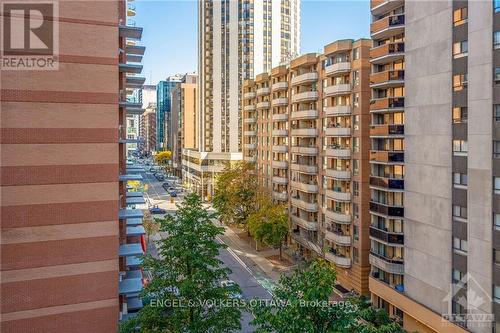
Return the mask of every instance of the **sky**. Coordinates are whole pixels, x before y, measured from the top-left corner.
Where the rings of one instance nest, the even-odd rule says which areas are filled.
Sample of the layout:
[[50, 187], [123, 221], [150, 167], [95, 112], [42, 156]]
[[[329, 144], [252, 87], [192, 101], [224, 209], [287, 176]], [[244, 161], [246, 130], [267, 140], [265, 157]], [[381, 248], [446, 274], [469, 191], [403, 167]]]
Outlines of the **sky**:
[[[146, 84], [154, 84], [170, 75], [181, 73], [197, 71], [197, 0], [136, 0], [136, 25], [144, 28], [141, 44], [147, 47], [143, 62], [143, 74], [146, 78]], [[301, 37], [301, 53], [321, 52], [324, 45], [339, 39], [351, 38], [356, 39], [369, 36], [370, 13], [369, 8], [369, 0], [302, 0]]]

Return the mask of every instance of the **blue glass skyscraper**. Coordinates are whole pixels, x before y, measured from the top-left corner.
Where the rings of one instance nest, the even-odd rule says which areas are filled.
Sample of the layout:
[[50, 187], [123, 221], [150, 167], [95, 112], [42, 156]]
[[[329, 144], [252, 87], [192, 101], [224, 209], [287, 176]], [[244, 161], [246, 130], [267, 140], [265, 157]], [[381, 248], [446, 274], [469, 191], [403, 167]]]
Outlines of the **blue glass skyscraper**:
[[157, 86], [157, 101], [156, 124], [156, 151], [167, 150], [172, 150], [172, 140], [169, 140], [169, 135], [171, 135], [171, 92], [181, 81], [181, 77], [176, 75], [169, 77], [164, 81], [160, 81]]

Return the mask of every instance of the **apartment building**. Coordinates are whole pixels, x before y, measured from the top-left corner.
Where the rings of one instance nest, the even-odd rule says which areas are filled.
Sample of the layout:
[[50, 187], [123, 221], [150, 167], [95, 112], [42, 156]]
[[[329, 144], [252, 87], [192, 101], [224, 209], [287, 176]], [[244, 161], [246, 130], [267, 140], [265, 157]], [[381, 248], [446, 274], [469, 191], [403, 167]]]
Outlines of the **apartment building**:
[[157, 84], [157, 107], [156, 116], [157, 114], [156, 125], [157, 133], [156, 138], [157, 144], [156, 151], [167, 150], [171, 151], [173, 146], [172, 129], [172, 117], [171, 113], [172, 105], [172, 90], [179, 85], [182, 79], [182, 74], [177, 74], [168, 77]]
[[[1, 331], [6, 333], [39, 332], [116, 332], [119, 319], [141, 306], [136, 294], [142, 289], [142, 272], [130, 266], [129, 255], [142, 255], [143, 251], [140, 241], [143, 231], [140, 227], [142, 212], [127, 208], [126, 180], [126, 115], [136, 109], [126, 101], [126, 89], [140, 86], [145, 79], [127, 74], [140, 72], [139, 60], [145, 48], [128, 44], [128, 40], [140, 38], [143, 29], [127, 27], [125, 18], [133, 12], [133, 4], [107, 2], [60, 2], [53, 13], [59, 28], [58, 70], [2, 70], [1, 81], [2, 137], [1, 162], [1, 217], [2, 251], [1, 272]], [[135, 219], [135, 228], [127, 228], [131, 214]]]
[[156, 148], [156, 103], [152, 104], [151, 102], [145, 110], [145, 111], [140, 117], [140, 136], [142, 140], [140, 146], [141, 153], [150, 156]]
[[196, 143], [198, 115], [196, 107], [197, 105], [197, 95], [196, 91], [197, 81], [197, 74], [185, 74], [181, 80], [181, 83], [172, 90], [172, 139], [173, 143], [172, 152], [172, 157], [174, 173], [181, 178], [182, 174], [182, 148], [186, 148], [190, 149], [197, 148]]
[[325, 46], [322, 55], [307, 54], [292, 60], [289, 66], [277, 66], [268, 73], [258, 75], [254, 80], [246, 80], [242, 87], [243, 105], [243, 160], [256, 164], [256, 169], [260, 185], [269, 189], [275, 201], [288, 203], [292, 228], [291, 233], [291, 245], [296, 255], [304, 257], [323, 257], [332, 263], [338, 271], [338, 290], [345, 292], [352, 290], [362, 294], [368, 294], [369, 256], [369, 169], [370, 90], [368, 81], [370, 70], [369, 59], [371, 40], [340, 40]]

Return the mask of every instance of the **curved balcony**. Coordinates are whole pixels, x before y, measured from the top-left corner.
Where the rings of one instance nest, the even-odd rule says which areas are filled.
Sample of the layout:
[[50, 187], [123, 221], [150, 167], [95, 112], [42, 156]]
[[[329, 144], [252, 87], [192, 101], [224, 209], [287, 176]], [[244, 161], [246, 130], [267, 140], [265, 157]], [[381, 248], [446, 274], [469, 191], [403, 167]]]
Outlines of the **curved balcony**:
[[393, 245], [393, 246], [404, 245], [404, 234], [402, 233], [390, 232], [385, 229], [386, 230], [379, 229], [373, 226], [370, 226], [370, 237], [374, 238], [386, 243]]
[[257, 144], [253, 143], [249, 143], [251, 144], [244, 144], [244, 148], [251, 150], [253, 150], [257, 148]]
[[297, 93], [293, 95], [292, 96], [292, 103], [295, 103], [307, 101], [313, 101], [318, 99], [318, 92], [316, 91], [304, 91], [306, 92]]
[[288, 98], [284, 97], [282, 98], [277, 98], [272, 100], [272, 105], [275, 106], [287, 106], [288, 104]]
[[351, 92], [351, 85], [349, 84], [336, 84], [338, 85], [333, 85], [325, 87], [323, 90], [325, 97], [339, 95], [350, 94]]
[[370, 202], [370, 211], [384, 216], [391, 217], [400, 218], [404, 217], [404, 207], [379, 203], [371, 201]]
[[243, 107], [244, 111], [254, 111], [256, 109], [255, 105], [251, 104], [253, 105], [247, 105]]
[[297, 207], [306, 211], [312, 212], [316, 212], [318, 211], [318, 207], [317, 203], [311, 203], [298, 198], [291, 197], [290, 201], [292, 205]]
[[397, 15], [390, 15], [376, 21], [371, 24], [371, 39], [383, 39], [387, 38], [391, 36], [398, 35], [404, 32], [405, 26], [405, 14], [401, 14]]
[[286, 192], [281, 192], [273, 191], [272, 194], [273, 198], [280, 201], [287, 201], [288, 199], [288, 193]]
[[312, 147], [293, 146], [292, 146], [291, 150], [293, 153], [297, 153], [303, 155], [317, 155], [318, 151], [318, 148], [313, 146], [314, 147]]
[[288, 167], [288, 162], [284, 161], [277, 161], [273, 160], [272, 163], [272, 167], [278, 169], [287, 169]]
[[287, 185], [288, 183], [288, 178], [279, 176], [273, 176], [272, 180], [274, 184], [275, 183], [281, 185]]
[[403, 136], [404, 134], [404, 125], [402, 124], [382, 124], [380, 125], [371, 125], [370, 128], [370, 136], [373, 137], [378, 137], [399, 136]]
[[330, 241], [342, 246], [350, 246], [351, 244], [351, 236], [347, 235], [344, 235], [328, 230], [328, 227], [325, 231], [325, 238]]
[[286, 113], [276, 113], [272, 115], [272, 120], [275, 121], [287, 121], [288, 119], [288, 114]]
[[256, 119], [252, 117], [253, 118], [244, 118], [243, 122], [245, 123], [252, 124], [256, 122]]
[[273, 145], [272, 147], [272, 151], [278, 153], [284, 153], [288, 152], [288, 146], [284, 145]]
[[308, 221], [295, 215], [290, 215], [291, 217], [291, 221], [295, 223], [303, 228], [307, 230], [316, 231], [318, 228], [318, 226], [317, 222], [313, 221]]
[[315, 128], [300, 128], [296, 129], [292, 129], [291, 131], [291, 135], [293, 136], [308, 137], [316, 137], [318, 134], [318, 130]]
[[350, 214], [338, 212], [334, 211], [330, 209], [326, 209], [324, 210], [325, 216], [326, 218], [331, 220], [335, 223], [342, 224], [350, 224], [352, 220], [352, 216]]
[[329, 189], [328, 188], [325, 192], [325, 193], [327, 197], [337, 201], [350, 201], [351, 199], [351, 193], [349, 192], [342, 192]]
[[291, 186], [296, 189], [300, 190], [304, 192], [311, 193], [317, 193], [318, 191], [318, 185], [314, 184], [310, 184], [304, 183], [297, 181], [291, 181]]
[[245, 136], [256, 136], [257, 132], [253, 130], [246, 130], [248, 131], [244, 131], [243, 134]]
[[288, 137], [288, 130], [280, 129], [276, 129], [272, 131], [272, 136], [279, 137]]
[[349, 127], [327, 127], [325, 130], [325, 135], [328, 136], [350, 136], [351, 134], [351, 128]]
[[295, 120], [296, 119], [316, 119], [318, 116], [318, 111], [316, 110], [304, 110], [300, 111], [295, 111], [291, 112], [291, 118]]
[[265, 95], [270, 93], [270, 91], [269, 87], [261, 87], [263, 88], [258, 88], [256, 91], [256, 95], [259, 96]]
[[369, 255], [369, 260], [370, 264], [386, 272], [393, 274], [404, 274], [404, 265], [402, 259], [390, 259], [374, 253], [372, 251]]
[[268, 101], [262, 101], [264, 102], [260, 102], [256, 104], [256, 108], [258, 109], [262, 109], [269, 108], [270, 106], [270, 102]]
[[351, 151], [350, 149], [334, 148], [327, 148], [325, 151], [325, 153], [327, 157], [331, 157], [343, 159], [349, 159], [351, 156]]
[[370, 62], [373, 64], [384, 64], [396, 61], [404, 58], [405, 47], [404, 46], [404, 42], [398, 42], [394, 43], [388, 43], [375, 47], [370, 50]]
[[404, 70], [391, 70], [375, 73], [370, 75], [370, 88], [388, 88], [400, 86], [404, 84]]
[[330, 76], [350, 72], [351, 68], [351, 63], [349, 62], [340, 62], [325, 67], [325, 75]]
[[324, 174], [327, 178], [328, 177], [336, 179], [340, 179], [343, 180], [343, 179], [347, 180], [351, 178], [351, 174], [349, 170], [342, 170], [326, 169]]
[[344, 256], [341, 256], [330, 251], [325, 252], [325, 258], [339, 267], [347, 268], [351, 267], [351, 259]]
[[243, 98], [246, 99], [251, 99], [256, 97], [256, 93], [254, 92], [247, 92], [243, 94]]
[[312, 82], [317, 81], [318, 77], [318, 73], [316, 72], [310, 72], [308, 73], [303, 74], [293, 77], [291, 80], [291, 85], [297, 85]]
[[275, 91], [279, 91], [288, 89], [288, 83], [287, 81], [283, 81], [281, 82], [277, 82], [273, 84], [272, 85], [272, 90]]
[[315, 165], [307, 165], [292, 163], [291, 165], [291, 169], [294, 171], [296, 171], [308, 174], [314, 174], [318, 172], [318, 167]]
[[333, 116], [346, 115], [350, 115], [351, 113], [351, 107], [348, 105], [339, 105], [335, 106], [325, 107], [324, 112], [326, 116]]

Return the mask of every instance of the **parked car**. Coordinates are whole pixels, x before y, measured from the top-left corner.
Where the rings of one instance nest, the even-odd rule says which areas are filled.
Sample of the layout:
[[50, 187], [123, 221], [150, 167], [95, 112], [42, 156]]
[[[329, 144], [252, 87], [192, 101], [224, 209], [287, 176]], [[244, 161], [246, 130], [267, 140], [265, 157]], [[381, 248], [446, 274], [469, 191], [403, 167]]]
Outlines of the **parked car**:
[[154, 175], [158, 181], [163, 181], [165, 178], [163, 174], [159, 173], [155, 173]]
[[155, 205], [149, 209], [150, 213], [153, 214], [166, 214], [166, 210], [158, 207], [158, 205]]
[[171, 186], [172, 185], [168, 182], [166, 182], [162, 184], [162, 187], [166, 190], [168, 190]]
[[177, 197], [177, 192], [175, 191], [170, 191], [170, 196], [173, 197]]

